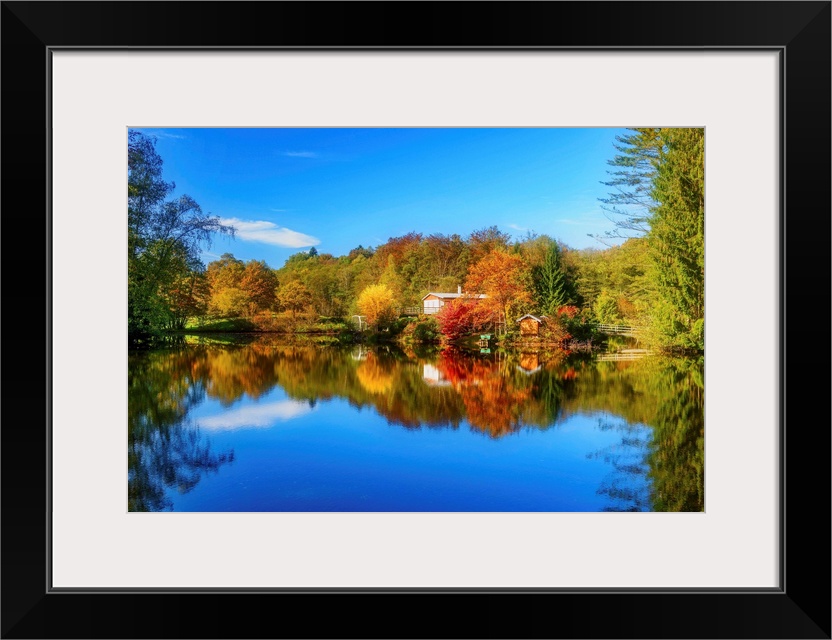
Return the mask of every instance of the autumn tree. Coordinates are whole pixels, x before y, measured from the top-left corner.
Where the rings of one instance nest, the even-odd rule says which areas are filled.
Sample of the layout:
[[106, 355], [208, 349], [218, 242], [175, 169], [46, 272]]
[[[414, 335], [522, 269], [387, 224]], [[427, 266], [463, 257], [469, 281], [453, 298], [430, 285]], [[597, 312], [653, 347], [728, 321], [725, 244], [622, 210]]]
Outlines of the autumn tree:
[[432, 234], [423, 240], [420, 260], [427, 272], [428, 286], [437, 288], [431, 290], [446, 291], [455, 290], [456, 285], [464, 281], [468, 266], [465, 243], [459, 235], [455, 234], [447, 236], [440, 234]]
[[[604, 250], [592, 249], [585, 249], [564, 254], [564, 262], [569, 259], [575, 274], [576, 289], [581, 299], [584, 308], [595, 310], [600, 297], [604, 296], [615, 301], [618, 308], [618, 314], [625, 323], [638, 326], [646, 326], [650, 310], [656, 301], [655, 288], [650, 276], [651, 267], [648, 254], [647, 240], [643, 238], [631, 238], [618, 245]], [[610, 308], [607, 301], [601, 305]]]
[[312, 306], [318, 314], [325, 316], [344, 316], [347, 308], [347, 290], [342, 290], [339, 286], [340, 280], [340, 264], [332, 255], [326, 255], [316, 269], [310, 271], [304, 279], [304, 283], [312, 295]]
[[497, 225], [476, 230], [470, 234], [467, 241], [470, 258], [471, 263], [476, 263], [491, 252], [500, 249], [507, 249], [511, 240], [510, 234], [499, 231]]
[[522, 257], [532, 270], [543, 265], [547, 253], [551, 245], [555, 241], [547, 235], [540, 235], [531, 231], [527, 231], [522, 238], [515, 242], [513, 247]]
[[435, 315], [441, 333], [448, 340], [457, 340], [466, 336], [477, 330], [480, 325], [480, 318], [476, 312], [480, 300], [468, 297], [462, 297], [454, 299], [442, 306]]
[[366, 316], [368, 324], [378, 330], [391, 322], [396, 318], [395, 301], [393, 294], [388, 287], [382, 284], [368, 286], [362, 291], [357, 300], [356, 305], [360, 315]]
[[371, 258], [374, 254], [374, 250], [372, 247], [364, 248], [363, 245], [359, 245], [359, 246], [351, 250], [348, 255], [349, 260], [353, 260], [360, 255], [364, 256], [366, 258]]
[[240, 279], [240, 287], [246, 296], [249, 315], [253, 315], [259, 311], [265, 311], [271, 308], [275, 301], [275, 290], [278, 283], [274, 272], [264, 261], [252, 260], [246, 263]]
[[400, 237], [392, 237], [383, 245], [378, 248], [373, 259], [380, 273], [377, 279], [377, 283], [386, 285], [391, 291], [395, 297], [405, 304], [415, 305], [420, 297], [419, 293], [427, 284], [424, 261], [420, 259], [420, 251], [422, 244], [422, 234], [412, 232]]
[[221, 224], [218, 217], [205, 214], [194, 200], [185, 194], [171, 201], [167, 199], [175, 189], [175, 183], [164, 181], [162, 177], [163, 160], [156, 150], [156, 140], [132, 129], [128, 134], [128, 332], [133, 341], [159, 332], [170, 326], [174, 312], [168, 305], [173, 293], [167, 287], [179, 280], [171, 274], [182, 266], [198, 264], [201, 247], [209, 246], [213, 233], [234, 235], [234, 228]]
[[[166, 311], [162, 326], [167, 330], [182, 330], [190, 318], [203, 316], [207, 311], [210, 295], [210, 290], [203, 263], [188, 256], [182, 247], [176, 245], [169, 259], [169, 264], [161, 278], [158, 297], [163, 301]], [[154, 251], [155, 247], [151, 246], [148, 251], [151, 255]]]
[[242, 316], [246, 311], [248, 304], [247, 298], [241, 287], [242, 278], [245, 271], [245, 263], [229, 253], [224, 253], [221, 258], [208, 264], [206, 272], [206, 276], [209, 283], [211, 293], [209, 307], [211, 313], [226, 317]]
[[218, 260], [209, 263], [206, 272], [211, 291], [209, 308], [211, 312], [227, 317], [253, 315], [259, 311], [267, 310], [273, 306], [277, 279], [275, 274], [264, 261], [252, 260], [246, 263], [225, 252]]
[[297, 313], [304, 310], [312, 302], [312, 294], [303, 284], [297, 281], [290, 281], [280, 286], [277, 291], [276, 298], [277, 305], [283, 310], [289, 311], [294, 319]]
[[392, 237], [384, 244], [379, 246], [375, 254], [383, 264], [387, 264], [388, 258], [392, 257], [395, 263], [401, 264], [404, 260], [405, 255], [421, 242], [422, 238], [422, 233], [411, 232], [399, 237]]
[[491, 251], [469, 269], [466, 285], [466, 291], [484, 293], [487, 297], [479, 302], [483, 309], [492, 312], [499, 321], [504, 321], [506, 326], [534, 302], [530, 293], [531, 285], [531, 278], [526, 264], [519, 255], [513, 254], [504, 249], [498, 248]]

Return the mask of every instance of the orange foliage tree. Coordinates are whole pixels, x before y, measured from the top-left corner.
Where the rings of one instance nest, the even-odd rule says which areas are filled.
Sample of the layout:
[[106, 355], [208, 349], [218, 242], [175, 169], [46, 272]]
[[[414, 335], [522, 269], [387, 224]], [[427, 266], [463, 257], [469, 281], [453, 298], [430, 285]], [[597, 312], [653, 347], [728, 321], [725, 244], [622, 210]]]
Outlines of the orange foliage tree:
[[484, 293], [488, 297], [480, 301], [480, 308], [491, 312], [505, 321], [507, 326], [519, 313], [534, 302], [530, 291], [531, 280], [528, 266], [520, 256], [499, 248], [492, 250], [469, 269], [466, 285], [467, 291]]
[[491, 227], [480, 229], [471, 233], [468, 239], [468, 246], [472, 262], [477, 262], [482, 259], [491, 252], [499, 249], [506, 250], [511, 240], [511, 235], [500, 231], [496, 225]]
[[211, 289], [210, 311], [224, 316], [253, 315], [258, 311], [267, 310], [273, 305], [277, 280], [275, 274], [264, 261], [252, 260], [246, 263], [236, 258], [231, 253], [225, 253], [219, 260], [209, 263], [206, 274]]
[[290, 311], [294, 319], [297, 313], [306, 308], [312, 301], [312, 294], [302, 283], [295, 281], [290, 281], [279, 287], [276, 296], [276, 301], [279, 307], [283, 310]]
[[257, 311], [270, 309], [275, 301], [275, 289], [277, 285], [277, 279], [274, 272], [264, 261], [252, 260], [246, 263], [240, 282], [240, 287], [246, 294], [248, 300], [249, 312], [252, 316]]

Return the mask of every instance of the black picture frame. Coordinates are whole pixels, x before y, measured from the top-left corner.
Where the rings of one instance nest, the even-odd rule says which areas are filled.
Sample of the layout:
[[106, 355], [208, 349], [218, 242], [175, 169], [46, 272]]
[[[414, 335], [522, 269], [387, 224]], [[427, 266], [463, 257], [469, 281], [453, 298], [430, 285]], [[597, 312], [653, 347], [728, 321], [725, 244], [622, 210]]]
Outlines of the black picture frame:
[[[810, 638], [830, 638], [830, 489], [829, 368], [816, 343], [827, 344], [830, 298], [830, 2], [424, 2], [420, 3], [182, 2], [2, 2], [2, 294], [7, 313], [2, 328], [2, 562], [2, 638], [311, 637]], [[465, 48], [470, 50], [544, 48], [778, 50], [784, 82], [781, 99], [781, 333], [781, 531], [780, 588], [772, 590], [583, 590], [550, 592], [539, 590], [322, 590], [271, 592], [110, 592], [103, 590], [60, 594], [50, 589], [48, 572], [49, 490], [49, 423], [50, 361], [49, 270], [49, 52], [64, 47], [99, 49], [146, 47], [197, 49], [263, 47], [300, 48]], [[320, 615], [308, 617], [300, 606], [318, 607]], [[754, 241], [752, 228], [737, 244]]]

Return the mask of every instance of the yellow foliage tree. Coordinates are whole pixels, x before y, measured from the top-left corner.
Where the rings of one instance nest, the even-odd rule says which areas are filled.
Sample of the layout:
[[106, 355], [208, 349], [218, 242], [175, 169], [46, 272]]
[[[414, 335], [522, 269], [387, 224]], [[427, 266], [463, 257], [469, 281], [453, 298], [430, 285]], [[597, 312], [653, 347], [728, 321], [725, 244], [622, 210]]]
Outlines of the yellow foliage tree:
[[366, 316], [366, 320], [369, 325], [377, 329], [394, 320], [396, 315], [394, 295], [388, 287], [382, 284], [376, 284], [365, 287], [359, 295], [357, 301], [357, 309], [361, 315]]

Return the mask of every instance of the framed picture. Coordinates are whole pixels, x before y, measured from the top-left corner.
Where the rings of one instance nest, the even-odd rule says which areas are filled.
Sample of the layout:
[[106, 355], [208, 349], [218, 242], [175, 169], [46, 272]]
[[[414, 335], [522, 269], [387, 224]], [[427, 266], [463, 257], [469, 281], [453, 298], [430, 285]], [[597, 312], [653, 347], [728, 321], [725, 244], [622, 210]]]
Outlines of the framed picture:
[[[4, 2], [2, 28], [4, 108], [5, 298], [7, 304], [3, 446], [3, 637], [185, 637], [457, 635], [437, 628], [438, 615], [413, 616], [413, 604], [446, 605], [464, 634], [516, 637], [830, 637], [828, 373], [818, 375], [811, 329], [829, 307], [830, 116], [830, 2], [392, 3], [75, 3]], [[706, 215], [705, 504], [693, 513], [636, 513], [428, 512], [395, 508], [368, 513], [217, 512], [139, 514], [127, 507], [127, 213], [123, 190], [129, 131], [227, 127], [412, 129], [661, 127], [704, 128]], [[364, 615], [358, 620], [331, 615], [310, 622], [274, 614], [305, 596], [343, 605], [355, 597], [385, 596], [384, 607], [407, 616], [407, 632], [392, 632]]]

